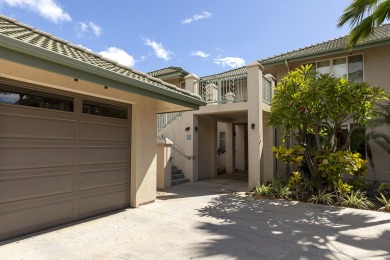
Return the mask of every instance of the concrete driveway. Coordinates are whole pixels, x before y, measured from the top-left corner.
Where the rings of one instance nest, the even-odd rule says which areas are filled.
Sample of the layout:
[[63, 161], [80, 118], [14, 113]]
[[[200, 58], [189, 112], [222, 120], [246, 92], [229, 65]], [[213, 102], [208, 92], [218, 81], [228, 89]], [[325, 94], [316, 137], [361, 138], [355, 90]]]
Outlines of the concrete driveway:
[[224, 259], [390, 259], [390, 214], [370, 211], [347, 209], [276, 200], [253, 200], [233, 191], [245, 191], [246, 183], [239, 180], [230, 180], [222, 178], [180, 185], [160, 193], [157, 202], [134, 209], [130, 209], [61, 228], [39, 233], [31, 236], [0, 243], [0, 259], [196, 259], [201, 258]]

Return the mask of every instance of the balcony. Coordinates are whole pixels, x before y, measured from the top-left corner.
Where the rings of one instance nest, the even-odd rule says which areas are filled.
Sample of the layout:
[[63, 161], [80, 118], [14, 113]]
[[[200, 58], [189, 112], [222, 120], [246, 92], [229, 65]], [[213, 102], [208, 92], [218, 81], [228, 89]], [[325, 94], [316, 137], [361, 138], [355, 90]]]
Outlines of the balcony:
[[[195, 93], [201, 96], [204, 101], [210, 104], [213, 103], [217, 103], [222, 104], [226, 103], [247, 102], [247, 73], [243, 73], [237, 75], [225, 77], [212, 77], [201, 79], [195, 82]], [[272, 96], [272, 82], [263, 76], [263, 102], [269, 105], [271, 104]]]

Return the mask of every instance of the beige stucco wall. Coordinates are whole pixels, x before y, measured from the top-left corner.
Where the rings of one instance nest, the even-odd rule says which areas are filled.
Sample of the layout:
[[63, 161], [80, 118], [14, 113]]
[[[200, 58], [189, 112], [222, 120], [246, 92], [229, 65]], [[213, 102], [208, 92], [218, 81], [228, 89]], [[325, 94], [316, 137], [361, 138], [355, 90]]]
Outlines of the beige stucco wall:
[[130, 204], [133, 208], [143, 204], [154, 201], [156, 197], [156, 124], [157, 101], [153, 99], [130, 93], [110, 88], [106, 89], [101, 85], [81, 80], [75, 81], [74, 78], [41, 70], [1, 59], [0, 62], [0, 79], [16, 80], [22, 82], [27, 86], [39, 86], [53, 92], [60, 91], [70, 91], [103, 99], [127, 103], [132, 105], [131, 159]]

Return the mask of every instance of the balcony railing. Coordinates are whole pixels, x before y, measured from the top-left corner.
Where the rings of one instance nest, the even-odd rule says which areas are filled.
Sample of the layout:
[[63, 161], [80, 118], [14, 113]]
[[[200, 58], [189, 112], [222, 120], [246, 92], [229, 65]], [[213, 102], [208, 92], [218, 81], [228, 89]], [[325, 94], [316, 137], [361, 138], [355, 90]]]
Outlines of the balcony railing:
[[210, 103], [216, 103], [237, 102], [243, 102], [247, 101], [247, 74], [242, 74], [229, 77], [225, 77], [209, 79], [202, 79], [196, 82], [195, 85], [196, 94], [200, 95], [205, 102]]
[[157, 117], [157, 132], [164, 128], [183, 113], [179, 112], [171, 112], [173, 113], [168, 113], [158, 114]]

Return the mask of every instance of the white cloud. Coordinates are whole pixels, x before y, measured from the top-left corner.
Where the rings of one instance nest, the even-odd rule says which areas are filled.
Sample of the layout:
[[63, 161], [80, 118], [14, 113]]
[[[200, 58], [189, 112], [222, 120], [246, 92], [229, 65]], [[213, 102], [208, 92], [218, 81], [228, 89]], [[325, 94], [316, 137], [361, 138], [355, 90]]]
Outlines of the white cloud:
[[133, 67], [135, 63], [134, 57], [130, 55], [123, 50], [115, 47], [109, 47], [107, 50], [99, 52], [103, 57], [116, 61], [121, 64], [129, 67]]
[[187, 18], [181, 21], [182, 24], [189, 24], [195, 21], [197, 21], [202, 19], [206, 19], [210, 17], [211, 17], [212, 13], [205, 11], [200, 14], [197, 14], [190, 18]]
[[225, 57], [223, 58], [219, 57], [215, 59], [214, 58], [214, 63], [222, 66], [223, 67], [230, 66], [228, 67], [237, 68], [245, 65], [245, 60], [241, 58], [235, 57]]
[[69, 14], [65, 12], [59, 4], [54, 0], [1, 0], [3, 1], [12, 7], [17, 7], [25, 9], [30, 10], [37, 13], [44, 18], [56, 23], [65, 22], [69, 22], [72, 20]]
[[194, 52], [195, 51], [191, 52], [192, 57], [193, 56], [197, 56], [202, 58], [206, 58], [209, 57], [209, 54], [204, 52], [205, 51], [198, 51]]
[[163, 59], [167, 61], [171, 59], [171, 54], [173, 53], [169, 50], [164, 48], [162, 44], [155, 41], [151, 41], [150, 39], [146, 38], [145, 37], [144, 43], [145, 41], [145, 45], [152, 47], [154, 51], [154, 54], [159, 58]]
[[92, 22], [89, 22], [89, 25], [92, 30], [93, 33], [98, 37], [100, 36], [102, 32], [102, 28], [96, 24]]
[[84, 37], [84, 36], [92, 34], [96, 36], [97, 37], [101, 36], [102, 32], [102, 28], [100, 26], [93, 22], [89, 21], [85, 22], [79, 22], [76, 29], [77, 31], [77, 35], [80, 37]]

